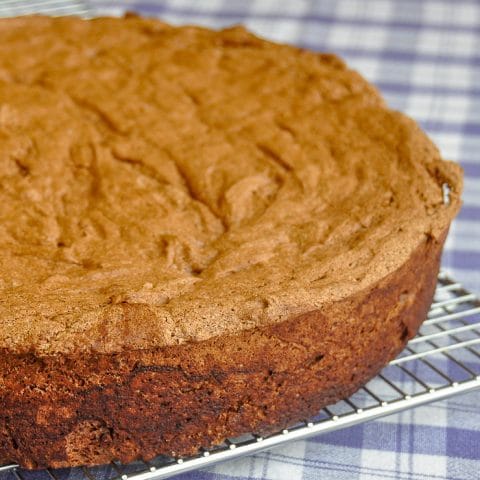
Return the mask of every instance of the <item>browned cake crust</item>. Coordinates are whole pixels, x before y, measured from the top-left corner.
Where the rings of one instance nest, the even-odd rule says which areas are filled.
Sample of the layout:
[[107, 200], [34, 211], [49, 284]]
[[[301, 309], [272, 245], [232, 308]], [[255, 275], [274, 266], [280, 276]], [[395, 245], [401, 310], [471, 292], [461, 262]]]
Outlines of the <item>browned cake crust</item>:
[[148, 460], [158, 454], [187, 455], [219, 443], [227, 437], [252, 432], [264, 435], [309, 417], [325, 406], [351, 394], [373, 376], [404, 347], [406, 341], [414, 335], [428, 310], [434, 290], [445, 231], [439, 240], [426, 239], [403, 266], [367, 291], [363, 291], [322, 311], [313, 311], [275, 325], [201, 342], [166, 348], [73, 358], [2, 355], [0, 369], [4, 391], [0, 400], [0, 458], [33, 468], [106, 463], [115, 458], [125, 462], [140, 458]]
[[[267, 433], [313, 414], [321, 407], [353, 392], [399, 352], [424, 318], [433, 293], [442, 245], [451, 222], [460, 207], [461, 171], [457, 165], [442, 160], [436, 148], [412, 120], [387, 108], [377, 90], [337, 58], [263, 40], [238, 27], [217, 32], [196, 27], [175, 27], [143, 18], [82, 20], [28, 17], [0, 21], [0, 412], [0, 460], [17, 462], [28, 468], [104, 463], [114, 459], [150, 458], [158, 454], [185, 455], [245, 432]], [[442, 185], [450, 185], [449, 202], [444, 202]]]

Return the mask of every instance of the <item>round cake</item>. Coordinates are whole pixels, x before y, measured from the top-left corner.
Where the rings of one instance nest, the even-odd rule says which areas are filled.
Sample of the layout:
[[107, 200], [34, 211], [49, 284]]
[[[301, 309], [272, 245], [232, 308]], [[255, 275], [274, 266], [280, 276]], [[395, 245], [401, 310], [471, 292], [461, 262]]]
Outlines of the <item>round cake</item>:
[[173, 27], [159, 21], [135, 17], [90, 19], [34, 17], [0, 19], [0, 462], [16, 462], [26, 468], [57, 467], [151, 458], [159, 454], [185, 456], [247, 432], [266, 435], [312, 415], [326, 405], [353, 393], [399, 352], [418, 329], [432, 300], [442, 248], [450, 223], [460, 207], [461, 169], [445, 160], [412, 119], [388, 109], [376, 89], [336, 57], [265, 41], [238, 27], [217, 31], [191, 26]]

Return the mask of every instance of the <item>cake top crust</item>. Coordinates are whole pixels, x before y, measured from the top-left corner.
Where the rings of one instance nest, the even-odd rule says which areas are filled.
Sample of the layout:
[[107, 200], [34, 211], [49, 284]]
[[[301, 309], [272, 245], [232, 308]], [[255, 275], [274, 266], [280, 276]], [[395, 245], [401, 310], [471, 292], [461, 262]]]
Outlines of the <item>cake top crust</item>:
[[[316, 53], [259, 39], [239, 26], [217, 32], [193, 26], [173, 27], [156, 20], [137, 17], [86, 19], [31, 16], [0, 21], [0, 349], [21, 353], [50, 354], [107, 353], [180, 344], [270, 324], [325, 306], [367, 288], [401, 266], [425, 237], [435, 239], [445, 230], [460, 207], [461, 171], [456, 164], [442, 160], [437, 149], [410, 118], [388, 109], [376, 89], [334, 55]], [[449, 184], [451, 201], [445, 205], [442, 185]]]

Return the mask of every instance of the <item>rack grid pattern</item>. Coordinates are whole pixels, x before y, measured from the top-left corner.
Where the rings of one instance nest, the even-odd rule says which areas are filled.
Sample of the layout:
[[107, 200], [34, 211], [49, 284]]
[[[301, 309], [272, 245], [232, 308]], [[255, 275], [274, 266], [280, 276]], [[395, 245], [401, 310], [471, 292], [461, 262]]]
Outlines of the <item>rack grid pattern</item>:
[[[324, 409], [316, 416], [282, 431], [264, 438], [253, 435], [248, 435], [228, 440], [218, 447], [189, 458], [172, 458], [161, 456], [149, 462], [135, 462], [126, 466], [113, 461], [109, 466], [73, 469], [74, 478], [80, 480], [95, 480], [101, 470], [101, 477], [110, 480], [154, 480], [166, 478], [184, 472], [209, 466], [219, 462], [250, 454], [292, 441], [347, 427], [427, 403], [443, 399], [480, 388], [480, 299], [443, 273], [439, 275], [434, 302], [417, 336], [410, 341], [402, 353], [385, 367], [382, 372], [356, 393], [348, 398]], [[65, 480], [72, 477], [72, 469], [44, 471], [46, 480]], [[12, 480], [28, 480], [29, 473], [21, 470], [14, 465], [5, 465], [0, 471], [9, 471]]]
[[34, 13], [55, 16], [76, 15], [85, 17], [89, 17], [93, 16], [93, 11], [86, 1], [82, 0], [31, 0], [27, 1], [13, 0], [0, 0], [0, 17], [11, 17], [32, 14]]

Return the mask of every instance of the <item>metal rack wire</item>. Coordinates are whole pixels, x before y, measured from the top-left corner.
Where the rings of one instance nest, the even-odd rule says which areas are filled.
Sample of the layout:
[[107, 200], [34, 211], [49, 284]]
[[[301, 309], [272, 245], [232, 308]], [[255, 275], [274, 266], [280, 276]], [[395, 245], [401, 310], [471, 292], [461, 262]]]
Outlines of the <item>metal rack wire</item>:
[[[189, 458], [170, 458], [161, 456], [150, 462], [136, 462], [126, 466], [113, 461], [109, 466], [75, 469], [75, 479], [94, 480], [101, 468], [102, 477], [111, 480], [154, 480], [166, 478], [184, 472], [210, 466], [216, 463], [247, 455], [292, 441], [347, 427], [417, 406], [474, 390], [480, 388], [480, 298], [467, 291], [459, 284], [441, 272], [439, 276], [435, 298], [428, 315], [417, 336], [409, 342], [404, 351], [384, 368], [381, 373], [351, 397], [322, 410], [318, 415], [294, 426], [265, 438], [250, 435], [228, 440], [218, 447]], [[9, 472], [10, 480], [26, 480], [26, 473], [14, 465], [0, 467], [0, 471]], [[44, 472], [50, 480], [63, 480], [72, 475], [72, 470], [48, 470]]]
[[93, 16], [93, 11], [86, 1], [82, 0], [31, 0], [27, 1], [11, 0], [0, 0], [0, 17], [8, 17], [25, 15], [35, 13], [47, 14], [52, 16], [75, 15], [86, 17]]

